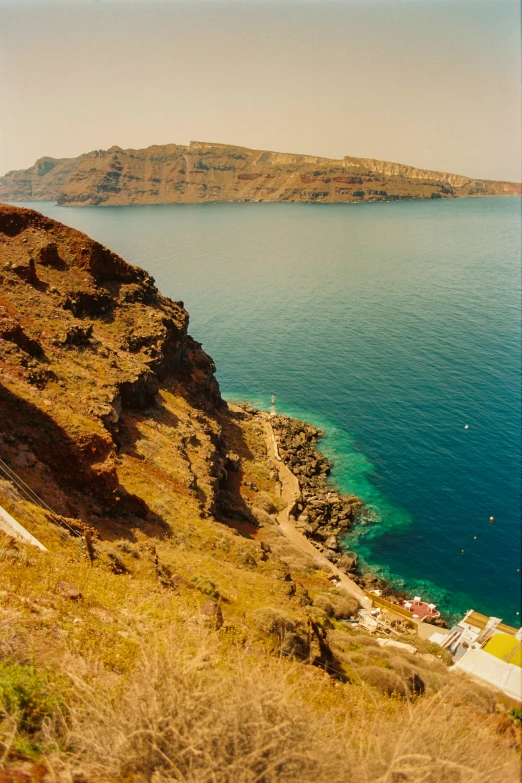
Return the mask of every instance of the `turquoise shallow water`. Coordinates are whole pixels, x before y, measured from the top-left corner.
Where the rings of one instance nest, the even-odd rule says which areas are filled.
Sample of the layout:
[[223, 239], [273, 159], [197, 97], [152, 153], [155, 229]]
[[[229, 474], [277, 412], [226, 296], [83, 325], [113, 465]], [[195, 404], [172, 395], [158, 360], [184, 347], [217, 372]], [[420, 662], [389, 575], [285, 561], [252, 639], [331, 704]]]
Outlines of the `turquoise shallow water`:
[[520, 419], [520, 199], [489, 198], [361, 205], [235, 204], [67, 209], [48, 203], [33, 204], [46, 214], [81, 229], [152, 273], [163, 292], [184, 302], [191, 315], [191, 331], [216, 361], [219, 380], [225, 397], [249, 399], [267, 407], [271, 393], [276, 395], [279, 410], [318, 423], [327, 433], [321, 447], [334, 462], [333, 479], [341, 489], [361, 496], [370, 507], [373, 524], [361, 528], [351, 544], [376, 571], [437, 602], [446, 612], [458, 614], [472, 607], [520, 624]]

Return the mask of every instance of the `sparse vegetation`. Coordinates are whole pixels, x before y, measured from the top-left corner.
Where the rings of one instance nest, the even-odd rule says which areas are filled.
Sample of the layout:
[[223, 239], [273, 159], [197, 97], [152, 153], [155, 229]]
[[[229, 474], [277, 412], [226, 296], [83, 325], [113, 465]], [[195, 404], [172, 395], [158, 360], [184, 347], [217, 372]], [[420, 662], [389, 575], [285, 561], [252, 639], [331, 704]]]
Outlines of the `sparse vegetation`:
[[66, 709], [64, 696], [60, 690], [65, 688], [65, 678], [57, 676], [55, 672], [37, 667], [30, 663], [25, 664], [8, 659], [0, 662], [0, 758], [3, 747], [5, 759], [10, 752], [17, 752], [31, 757], [37, 755], [52, 724], [54, 736], [59, 738], [63, 732]]
[[[244, 553], [258, 551], [260, 545], [192, 514], [181, 533], [160, 541], [135, 528], [131, 545], [118, 539], [110, 546], [128, 567], [128, 573], [114, 573], [105, 557], [105, 542], [96, 544], [100, 553], [93, 566], [79, 549], [51, 529], [49, 553], [40, 553], [0, 536], [3, 590], [0, 594], [1, 671], [16, 672], [36, 698], [23, 722], [10, 686], [2, 702], [1, 747], [5, 765], [15, 767], [20, 758], [39, 760], [57, 776], [62, 769], [81, 769], [89, 783], [145, 780], [242, 783], [286, 781], [296, 783], [325, 780], [347, 783], [467, 781], [513, 783], [518, 780], [517, 738], [520, 731], [495, 705], [494, 694], [453, 675], [451, 681], [444, 661], [432, 657], [439, 648], [415, 639], [420, 652], [413, 656], [393, 648], [380, 648], [375, 637], [351, 628], [335, 619], [351, 609], [322, 573], [307, 568], [287, 571], [273, 551], [266, 561], [245, 568]], [[219, 594], [225, 624], [218, 630], [199, 613], [202, 604]], [[337, 661], [333, 678], [324, 673], [319, 642], [308, 621], [315, 621], [320, 638]], [[73, 582], [83, 598], [74, 601], [56, 588], [60, 582]], [[165, 587], [157, 575], [158, 564], [168, 566], [171, 586]], [[265, 541], [271, 535], [271, 527], [259, 529]], [[411, 754], [413, 745], [423, 752]]]

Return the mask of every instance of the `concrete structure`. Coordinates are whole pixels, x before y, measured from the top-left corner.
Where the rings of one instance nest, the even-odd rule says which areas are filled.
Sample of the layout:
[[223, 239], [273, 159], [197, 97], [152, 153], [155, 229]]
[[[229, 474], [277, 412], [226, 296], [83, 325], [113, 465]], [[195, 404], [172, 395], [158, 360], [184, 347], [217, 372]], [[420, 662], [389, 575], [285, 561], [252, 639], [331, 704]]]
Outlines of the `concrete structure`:
[[47, 551], [45, 547], [21, 525], [0, 505], [0, 529], [2, 530], [10, 536], [20, 539], [27, 543], [29, 543], [43, 551]]
[[490, 654], [484, 649], [471, 647], [452, 668], [463, 671], [480, 680], [496, 688], [514, 702], [522, 705], [522, 667], [502, 660]]
[[485, 616], [470, 609], [458, 624], [452, 628], [445, 638], [440, 641], [431, 637], [431, 640], [436, 641], [451, 653], [455, 662], [453, 668], [466, 672], [477, 679], [494, 687], [506, 696], [511, 703], [522, 705], [522, 628], [518, 630], [503, 623], [500, 618]]

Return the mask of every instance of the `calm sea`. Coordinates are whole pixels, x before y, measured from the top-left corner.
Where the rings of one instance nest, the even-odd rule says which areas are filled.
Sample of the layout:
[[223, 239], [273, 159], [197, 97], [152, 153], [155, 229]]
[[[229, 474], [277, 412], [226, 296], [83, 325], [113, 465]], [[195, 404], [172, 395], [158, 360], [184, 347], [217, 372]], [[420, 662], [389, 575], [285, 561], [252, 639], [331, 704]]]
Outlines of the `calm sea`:
[[165, 294], [184, 302], [191, 315], [191, 332], [214, 358], [222, 391], [228, 399], [246, 398], [266, 407], [274, 393], [279, 411], [300, 416], [321, 426], [327, 434], [321, 447], [334, 462], [333, 479], [341, 489], [358, 495], [369, 505], [371, 521], [349, 543], [375, 571], [436, 602], [444, 611], [457, 615], [472, 607], [520, 624], [521, 409], [520, 198], [487, 198], [422, 202], [345, 205], [250, 204], [173, 205], [108, 208], [59, 208], [50, 203], [29, 204], [54, 218], [82, 230], [149, 271]]

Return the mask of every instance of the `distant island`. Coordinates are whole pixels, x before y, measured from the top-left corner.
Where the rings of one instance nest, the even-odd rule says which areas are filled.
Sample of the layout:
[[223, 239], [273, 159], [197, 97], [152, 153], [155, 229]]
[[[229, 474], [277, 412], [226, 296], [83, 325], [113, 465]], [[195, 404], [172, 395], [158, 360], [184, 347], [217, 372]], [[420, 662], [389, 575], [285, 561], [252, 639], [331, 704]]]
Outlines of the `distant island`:
[[520, 195], [522, 190], [520, 183], [475, 179], [455, 174], [426, 170], [391, 162], [347, 156], [338, 160], [313, 156], [257, 150], [217, 143], [191, 142], [188, 146], [172, 144], [151, 146], [142, 150], [126, 149], [114, 146], [107, 150], [97, 150], [72, 158], [41, 157], [30, 169], [8, 172], [0, 181], [0, 201], [29, 201], [56, 200], [60, 205], [81, 206], [212, 202], [258, 202], [351, 203], [505, 195]]

